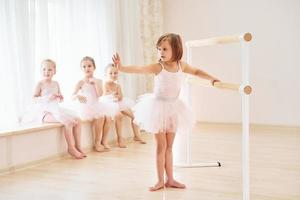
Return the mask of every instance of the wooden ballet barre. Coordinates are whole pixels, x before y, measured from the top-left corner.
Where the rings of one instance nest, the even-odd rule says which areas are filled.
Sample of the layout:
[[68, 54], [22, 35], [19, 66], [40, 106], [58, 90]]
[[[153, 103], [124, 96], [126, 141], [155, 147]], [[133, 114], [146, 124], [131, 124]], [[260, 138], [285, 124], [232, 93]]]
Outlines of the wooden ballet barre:
[[227, 36], [217, 37], [200, 40], [194, 40], [186, 42], [186, 46], [189, 47], [193, 47], [208, 46], [212, 45], [221, 44], [234, 43], [242, 41], [249, 42], [252, 40], [252, 36], [251, 33], [244, 33], [246, 34], [239, 35]]
[[189, 83], [196, 84], [194, 83], [201, 85], [201, 86], [213, 87], [221, 89], [235, 90], [236, 91], [242, 92], [248, 95], [250, 95], [252, 92], [252, 87], [249, 85], [243, 85], [231, 83], [221, 82], [215, 82], [213, 86], [211, 84], [211, 83], [206, 81], [206, 82], [201, 81], [199, 78], [195, 78], [190, 76], [187, 78], [187, 82]]

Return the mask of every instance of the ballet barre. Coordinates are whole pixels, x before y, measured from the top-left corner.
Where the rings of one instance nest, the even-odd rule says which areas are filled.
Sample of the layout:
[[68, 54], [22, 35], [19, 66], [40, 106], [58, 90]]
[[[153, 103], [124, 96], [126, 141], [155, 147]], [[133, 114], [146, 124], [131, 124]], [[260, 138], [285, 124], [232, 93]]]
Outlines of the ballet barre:
[[189, 48], [194, 47], [209, 46], [219, 44], [237, 43], [242, 41], [249, 42], [252, 40], [252, 36], [251, 33], [244, 33], [246, 34], [227, 36], [217, 37], [200, 40], [195, 40], [187, 41], [186, 43], [186, 47]]
[[[249, 97], [252, 92], [252, 88], [249, 82], [249, 43], [252, 39], [252, 33], [242, 33], [244, 34], [237, 35], [217, 37], [200, 40], [196, 40], [188, 41], [185, 44], [187, 48], [187, 62], [192, 65], [192, 48], [208, 46], [215, 45], [219, 45], [235, 43], [241, 43], [242, 71], [242, 83], [238, 84], [222, 82], [215, 82], [213, 86], [207, 82], [202, 82], [198, 79], [194, 77], [187, 76], [185, 88], [184, 86], [183, 89], [186, 94], [185, 99], [186, 103], [191, 104], [191, 85], [198, 84], [205, 86], [213, 87], [221, 89], [225, 89], [239, 91], [241, 96], [242, 106], [242, 163], [243, 195], [243, 200], [250, 200], [249, 181]], [[187, 163], [179, 164], [176, 166], [181, 167], [185, 167], [189, 168], [193, 167], [221, 167], [221, 162], [217, 161], [212, 163], [191, 163], [191, 133], [190, 131], [187, 140], [187, 145], [186, 149], [187, 155]]]
[[224, 82], [215, 82], [212, 86], [211, 83], [206, 81], [207, 82], [202, 81], [198, 78], [194, 76], [188, 76], [186, 80], [187, 82], [191, 84], [195, 84], [206, 87], [214, 87], [220, 89], [224, 89], [238, 91], [246, 94], [249, 95], [252, 93], [252, 86], [248, 85], [239, 84]]

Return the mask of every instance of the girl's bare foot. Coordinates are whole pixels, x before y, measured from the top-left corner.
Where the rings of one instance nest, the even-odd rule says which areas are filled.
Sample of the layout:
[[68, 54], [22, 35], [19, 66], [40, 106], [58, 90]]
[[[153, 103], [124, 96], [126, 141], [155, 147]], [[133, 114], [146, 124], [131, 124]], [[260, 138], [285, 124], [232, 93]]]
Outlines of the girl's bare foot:
[[121, 148], [126, 148], [127, 147], [125, 143], [124, 144], [123, 139], [118, 139], [117, 146]]
[[98, 152], [103, 152], [104, 150], [104, 146], [99, 143], [96, 143], [94, 146], [95, 150]]
[[110, 149], [111, 149], [109, 145], [105, 143], [102, 143], [103, 147], [104, 147], [104, 151], [110, 151]]
[[68, 152], [69, 154], [77, 159], [82, 159], [83, 157], [83, 155], [78, 151], [74, 148], [72, 149], [68, 149]]
[[142, 139], [142, 138], [138, 136], [134, 136], [134, 141], [137, 141], [141, 143], [139, 144], [145, 144], [147, 143], [143, 140]]
[[149, 191], [156, 191], [164, 188], [164, 183], [162, 182], [158, 182], [158, 183], [154, 185], [154, 186], [149, 188]]
[[117, 143], [118, 147], [123, 148], [127, 148], [126, 144], [122, 142], [119, 142]]
[[81, 148], [77, 146], [75, 146], [76, 150], [81, 153], [83, 157], [87, 157], [87, 155], [83, 152]]
[[175, 188], [184, 189], [187, 187], [185, 185], [176, 181], [175, 180], [171, 181], [168, 180], [165, 184], [166, 187], [170, 187]]

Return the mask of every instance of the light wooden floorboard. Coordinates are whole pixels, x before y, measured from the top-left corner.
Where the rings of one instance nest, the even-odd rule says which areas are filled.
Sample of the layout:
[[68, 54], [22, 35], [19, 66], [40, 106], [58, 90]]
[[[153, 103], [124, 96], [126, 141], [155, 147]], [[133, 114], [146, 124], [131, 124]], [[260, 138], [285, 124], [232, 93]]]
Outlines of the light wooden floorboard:
[[[193, 133], [193, 162], [202, 162], [221, 161], [223, 166], [219, 168], [175, 168], [175, 177], [187, 185], [187, 189], [167, 189], [156, 192], [149, 192], [148, 189], [156, 180], [153, 139], [151, 135], [143, 135], [148, 142], [145, 146], [137, 143], [129, 143], [127, 149], [113, 148], [111, 152], [103, 153], [90, 152], [86, 159], [78, 160], [67, 158], [58, 161], [40, 164], [31, 168], [14, 173], [0, 176], [0, 199], [6, 200], [23, 199], [55, 199], [62, 200], [73, 199], [100, 199], [107, 200], [122, 199], [177, 200], [181, 199], [188, 200], [233, 200], [242, 199], [241, 154], [241, 128], [235, 125], [198, 124]], [[298, 129], [276, 129], [259, 127], [251, 129], [250, 142], [250, 170], [251, 200], [300, 200], [300, 133]]]

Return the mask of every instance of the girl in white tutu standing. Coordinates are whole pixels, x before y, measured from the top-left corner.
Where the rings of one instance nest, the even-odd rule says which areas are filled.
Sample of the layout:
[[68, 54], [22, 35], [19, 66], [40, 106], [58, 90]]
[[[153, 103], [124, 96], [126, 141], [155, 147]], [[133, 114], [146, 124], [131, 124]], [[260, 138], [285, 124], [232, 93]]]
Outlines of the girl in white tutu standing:
[[86, 56], [81, 60], [80, 65], [83, 72], [84, 76], [76, 85], [75, 89], [73, 93], [73, 99], [80, 101], [80, 116], [82, 120], [92, 121], [92, 129], [94, 137], [94, 149], [99, 152], [102, 152], [107, 150], [101, 143], [102, 138], [102, 134], [107, 134], [110, 128], [104, 126], [105, 119], [105, 115], [109, 115], [112, 116], [115, 112], [113, 107], [108, 104], [100, 103], [98, 98], [103, 94], [102, 85], [102, 80], [98, 79], [94, 77], [94, 72], [96, 68], [95, 62], [93, 58]]
[[[159, 59], [158, 63], [151, 64], [146, 66], [122, 66], [120, 57], [117, 53], [113, 57], [114, 64], [117, 66], [120, 71], [130, 73], [144, 73], [155, 74], [154, 83], [154, 90], [152, 94], [144, 95], [140, 98], [134, 109], [135, 121], [140, 127], [148, 132], [155, 134], [156, 144], [156, 164], [158, 181], [154, 186], [149, 188], [150, 191], [155, 191], [166, 187], [183, 188], [187, 187], [182, 183], [176, 181], [173, 176], [173, 158], [172, 147], [176, 132], [184, 132], [193, 126], [193, 121], [191, 110], [178, 97], [182, 86], [182, 82], [184, 79], [184, 73], [191, 74], [211, 81], [212, 84], [219, 80], [205, 72], [186, 63], [181, 60], [183, 52], [182, 42], [179, 35], [170, 33], [162, 35], [158, 40], [156, 46], [158, 53]], [[164, 171], [166, 171], [166, 181], [164, 178]]]
[[69, 110], [60, 107], [58, 104], [63, 101], [63, 96], [62, 96], [58, 82], [51, 79], [56, 74], [56, 65], [54, 61], [49, 59], [47, 59], [42, 62], [41, 67], [41, 72], [43, 76], [43, 79], [37, 83], [34, 94], [34, 99], [35, 103], [29, 111], [25, 113], [22, 119], [22, 123], [50, 123], [59, 122], [64, 125], [63, 130], [68, 147], [69, 154], [78, 159], [80, 159], [86, 156], [81, 149], [80, 140], [81, 127], [79, 118], [73, 113]]
[[[118, 69], [112, 64], [108, 64], [105, 69], [106, 80], [104, 81], [103, 86], [103, 95], [100, 99], [100, 101], [115, 104], [118, 108], [114, 118], [115, 118], [115, 122], [117, 135], [117, 144], [120, 148], [124, 148], [127, 146], [126, 145], [122, 136], [122, 119], [123, 115], [130, 117], [131, 121], [131, 124], [134, 135], [134, 141], [137, 141], [144, 145], [145, 143], [140, 136], [140, 131], [138, 126], [134, 123], [133, 124], [134, 116], [131, 107], [133, 107], [135, 103], [134, 101], [126, 97], [123, 97], [123, 95], [121, 87], [117, 82], [118, 78]], [[107, 143], [107, 137], [103, 137], [103, 138], [102, 142], [104, 146], [108, 146]]]

